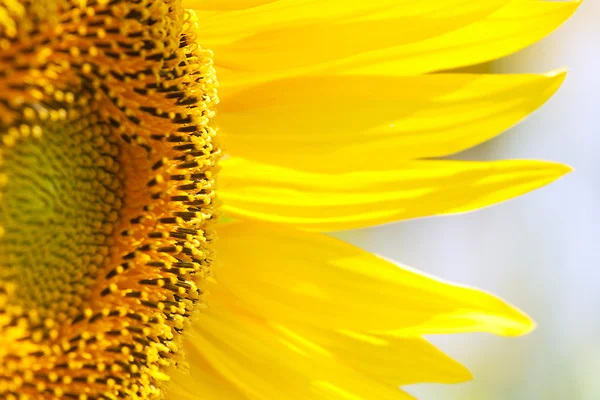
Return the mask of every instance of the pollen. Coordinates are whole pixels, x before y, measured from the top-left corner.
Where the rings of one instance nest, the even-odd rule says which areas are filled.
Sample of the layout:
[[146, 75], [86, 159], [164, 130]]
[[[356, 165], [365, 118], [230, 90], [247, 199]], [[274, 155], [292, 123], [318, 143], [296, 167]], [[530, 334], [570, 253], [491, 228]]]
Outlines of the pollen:
[[217, 99], [211, 53], [196, 44], [196, 18], [175, 0], [82, 0], [30, 1], [0, 0], [0, 338], [0, 398], [31, 399], [161, 399], [166, 369], [178, 364], [180, 337], [195, 309], [203, 303], [198, 282], [211, 274], [216, 166], [220, 153], [211, 121]]

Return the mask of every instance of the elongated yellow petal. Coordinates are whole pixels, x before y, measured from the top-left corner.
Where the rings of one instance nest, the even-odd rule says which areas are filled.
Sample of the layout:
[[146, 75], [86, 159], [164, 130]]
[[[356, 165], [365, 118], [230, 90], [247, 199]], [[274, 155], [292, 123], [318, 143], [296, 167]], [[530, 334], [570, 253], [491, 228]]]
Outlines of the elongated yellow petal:
[[233, 155], [262, 162], [288, 166], [320, 172], [331, 172], [352, 166], [363, 167], [357, 160], [369, 160], [370, 164], [381, 168], [400, 159], [408, 159], [443, 156], [460, 151], [485, 141], [507, 129], [541, 105], [557, 90], [564, 78], [564, 72], [543, 75], [512, 75], [440, 74], [411, 77], [379, 77], [353, 76], [297, 78], [266, 83], [229, 96], [222, 94], [220, 112], [218, 121], [227, 152]]
[[349, 398], [366, 399], [412, 399], [396, 388], [399, 386], [419, 382], [439, 382], [454, 383], [470, 379], [471, 375], [465, 368], [436, 349], [423, 339], [413, 338], [385, 337], [354, 332], [340, 332], [312, 327], [283, 325], [275, 321], [265, 320], [262, 315], [252, 315], [251, 310], [236, 308], [232, 293], [227, 291], [222, 284], [205, 286], [211, 296], [210, 306], [195, 325], [194, 335], [186, 344], [186, 360], [190, 363], [189, 374], [174, 371], [169, 398], [189, 400], [196, 399], [199, 393], [204, 400], [289, 398], [343, 399]]
[[393, 264], [358, 248], [324, 235], [253, 223], [239, 223], [221, 225], [218, 232], [221, 239], [217, 247], [223, 266], [218, 272], [217, 281], [230, 295], [222, 295], [218, 301], [231, 303], [230, 308], [239, 309], [240, 314], [253, 313], [266, 319], [289, 324], [302, 324], [319, 329], [344, 330], [363, 332], [390, 332], [402, 336], [419, 336], [424, 334], [472, 331], [483, 331], [506, 335], [518, 335], [528, 332], [532, 327], [531, 321], [519, 311], [490, 295], [476, 290], [448, 284]]
[[375, 380], [394, 387], [417, 383], [431, 382], [436, 383], [457, 383], [466, 381], [472, 378], [471, 374], [464, 366], [453, 360], [437, 349], [424, 339], [373, 335], [349, 331], [345, 332], [338, 332], [331, 330], [308, 329], [304, 327], [294, 327], [296, 333], [280, 327], [279, 332], [292, 340], [299, 334], [325, 349], [346, 365]]
[[483, 18], [505, 5], [510, 0], [481, 0], [476, 2], [465, 0], [429, 0], [423, 3], [407, 0], [383, 0], [359, 2], [350, 2], [343, 0], [293, 0], [274, 2], [253, 8], [229, 12], [198, 11], [198, 18], [204, 22], [200, 26], [203, 46], [213, 50], [222, 88], [240, 84], [246, 81], [270, 79], [279, 75], [291, 76], [308, 71], [339, 65], [340, 60], [368, 52], [421, 41], [435, 37], [470, 24]]
[[[208, 364], [249, 400], [269, 400], [278, 399], [301, 400], [309, 399], [324, 400], [345, 400], [352, 399], [377, 400], [381, 399], [408, 400], [414, 399], [392, 385], [383, 383], [367, 375], [363, 375], [344, 364], [324, 349], [291, 332], [283, 333], [276, 327], [253, 316], [238, 314], [225, 307], [216, 299], [212, 305], [212, 309], [205, 313], [193, 331], [193, 338], [186, 343], [186, 348], [195, 348], [195, 354], [188, 358], [192, 371], [199, 366], [206, 369], [202, 364]], [[219, 400], [224, 399], [208, 397], [207, 400]]]
[[[250, 8], [246, 6], [217, 14], [211, 13], [209, 18], [204, 18], [203, 8], [196, 9], [197, 16], [205, 22], [199, 28], [203, 43], [218, 53], [224, 53], [219, 63], [223, 65], [237, 65], [239, 70], [275, 70], [308, 62], [314, 64], [341, 55], [357, 54], [368, 49], [384, 48], [390, 45], [413, 41], [417, 38], [430, 37], [455, 27], [463, 26], [498, 9], [511, 0], [481, 0], [477, 2], [462, 0], [429, 0], [425, 2], [416, 2], [408, 0], [376, 0], [365, 2], [338, 0], [289, 0], [276, 1]], [[295, 58], [282, 57], [280, 52], [293, 49]], [[228, 51], [236, 51], [240, 53], [236, 59], [228, 55]], [[304, 51], [310, 58], [303, 61], [299, 58]], [[244, 1], [254, 5], [263, 1]], [[335, 54], [326, 55], [325, 47]], [[324, 44], [322, 38], [328, 38]]]
[[[437, 19], [431, 17], [419, 22], [412, 15], [398, 24], [390, 23], [390, 28], [385, 21], [385, 13], [375, 13], [375, 17], [349, 21], [353, 23], [373, 23], [367, 29], [359, 33], [365, 42], [365, 46], [353, 45], [354, 36], [347, 32], [344, 37], [337, 37], [345, 31], [329, 21], [323, 21], [332, 32], [320, 32], [318, 39], [297, 30], [308, 29], [316, 34], [311, 25], [312, 19], [295, 19], [291, 10], [282, 10], [280, 14], [295, 21], [294, 27], [269, 30], [270, 22], [264, 23], [264, 33], [235, 40], [230, 38], [215, 42], [213, 46], [217, 54], [216, 63], [220, 78], [222, 91], [237, 90], [254, 83], [302, 75], [319, 75], [336, 73], [355, 74], [409, 75], [461, 67], [495, 59], [515, 52], [539, 40], [550, 33], [572, 15], [580, 1], [556, 2], [532, 0], [516, 0], [502, 3], [474, 2], [458, 7], [455, 13], [442, 8]], [[433, 2], [412, 2], [415, 10]], [[235, 29], [239, 29], [238, 35], [245, 31], [244, 24], [240, 22]], [[294, 46], [284, 46], [284, 39], [292, 42]], [[264, 7], [257, 7], [251, 12], [260, 13]], [[303, 53], [314, 50], [315, 58]], [[460, 14], [469, 6], [473, 12]], [[337, 11], [337, 16], [343, 15], [342, 11]], [[251, 29], [244, 34], [251, 35]], [[385, 39], [376, 37], [381, 34]]]
[[393, 170], [383, 170], [370, 168], [371, 161], [367, 159], [355, 159], [361, 170], [349, 165], [346, 172], [322, 174], [257, 163], [231, 157], [222, 163], [219, 194], [223, 202], [223, 211], [235, 218], [285, 224], [308, 230], [327, 231], [350, 229], [426, 216], [463, 212], [483, 207], [509, 199], [544, 185], [556, 179], [570, 170], [567, 166], [548, 162], [515, 160], [490, 162], [441, 161], [437, 160], [397, 161]]
[[345, 73], [386, 74], [416, 74], [461, 67], [497, 59], [513, 53], [542, 39], [558, 27], [572, 15], [579, 5], [580, 1], [565, 2], [516, 0], [511, 2], [501, 9], [473, 24], [431, 39], [420, 42], [360, 55], [342, 62], [334, 70]]

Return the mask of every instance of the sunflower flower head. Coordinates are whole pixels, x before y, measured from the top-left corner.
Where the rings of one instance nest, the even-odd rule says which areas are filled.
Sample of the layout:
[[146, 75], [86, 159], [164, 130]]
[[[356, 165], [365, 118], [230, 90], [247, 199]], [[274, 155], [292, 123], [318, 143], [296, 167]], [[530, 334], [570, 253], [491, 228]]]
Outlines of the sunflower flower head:
[[[434, 279], [322, 234], [420, 217], [466, 212], [506, 200], [547, 184], [570, 170], [557, 163], [523, 160], [468, 162], [437, 159], [477, 145], [501, 133], [544, 103], [562, 83], [565, 73], [503, 75], [458, 73], [454, 69], [493, 60], [523, 48], [548, 34], [574, 11], [577, 3], [510, 0], [379, 0], [360, 2], [327, 0], [0, 0], [0, 371], [0, 399], [23, 399], [332, 400], [412, 399], [398, 387], [419, 382], [457, 382], [470, 379], [470, 372], [425, 341], [423, 335], [478, 331], [514, 336], [530, 332], [534, 323], [520, 311], [487, 293]], [[228, 157], [220, 161], [222, 140]]]
[[86, 395], [144, 399], [158, 391], [165, 367], [171, 364], [179, 346], [178, 335], [201, 296], [195, 280], [210, 272], [212, 231], [214, 167], [219, 154], [210, 123], [216, 98], [216, 85], [210, 54], [196, 45], [194, 17], [175, 1], [97, 1], [15, 2], [8, 0], [0, 3], [2, 70], [0, 78], [0, 196], [0, 331], [4, 342], [0, 350], [0, 394], [80, 398]]

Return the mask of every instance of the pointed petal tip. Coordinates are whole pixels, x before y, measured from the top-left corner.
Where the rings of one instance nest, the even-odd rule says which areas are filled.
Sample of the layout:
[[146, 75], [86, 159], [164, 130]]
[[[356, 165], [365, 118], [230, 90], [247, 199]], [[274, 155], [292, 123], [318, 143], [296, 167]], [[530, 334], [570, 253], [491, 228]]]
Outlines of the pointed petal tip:
[[471, 371], [466, 366], [452, 358], [448, 357], [449, 362], [444, 370], [445, 376], [443, 380], [432, 381], [432, 383], [458, 384], [467, 382], [472, 381], [474, 377]]
[[561, 68], [553, 69], [543, 74], [546, 78], [550, 80], [551, 84], [549, 86], [550, 91], [553, 95], [563, 84], [568, 74], [568, 68], [563, 67]]
[[514, 311], [514, 315], [508, 322], [505, 326], [503, 331], [495, 332], [498, 334], [504, 336], [512, 337], [521, 336], [528, 334], [533, 331], [536, 327], [535, 322], [527, 315], [521, 311], [515, 308]]
[[562, 175], [565, 175], [574, 171], [575, 171], [575, 168], [571, 166], [563, 164], [560, 164], [562, 168]]
[[531, 160], [531, 166], [535, 172], [538, 178], [537, 180], [545, 182], [541, 186], [551, 182], [558, 179], [567, 174], [575, 170], [573, 167], [562, 163], [552, 161], [538, 160]]
[[464, 380], [461, 382], [466, 382], [470, 381], [474, 379], [474, 377], [471, 371], [466, 367], [464, 367], [464, 376], [463, 374]]
[[508, 337], [514, 337], [526, 335], [534, 330], [536, 326], [535, 322], [524, 312], [518, 308], [498, 298], [496, 298], [499, 302], [492, 308], [490, 313], [481, 319], [486, 321], [484, 323], [487, 327], [486, 331], [496, 335]]
[[557, 68], [549, 71], [544, 74], [546, 76], [555, 78], [559, 78], [563, 81], [568, 72], [568, 68], [566, 67], [560, 67], [562, 68]]
[[447, 379], [442, 382], [430, 382], [433, 383], [456, 384], [460, 384], [468, 382], [474, 380], [474, 376], [470, 369], [465, 366], [457, 361], [455, 361], [451, 371], [446, 371], [447, 375]]
[[551, 98], [559, 89], [565, 81], [568, 74], [568, 70], [565, 66], [561, 68], [553, 69], [543, 74], [544, 77], [549, 80], [547, 88], [547, 92], [549, 94], [546, 99], [547, 100]]
[[548, 167], [548, 172], [557, 179], [565, 175], [574, 171], [573, 167], [565, 164], [553, 162], [546, 162], [546, 163]]

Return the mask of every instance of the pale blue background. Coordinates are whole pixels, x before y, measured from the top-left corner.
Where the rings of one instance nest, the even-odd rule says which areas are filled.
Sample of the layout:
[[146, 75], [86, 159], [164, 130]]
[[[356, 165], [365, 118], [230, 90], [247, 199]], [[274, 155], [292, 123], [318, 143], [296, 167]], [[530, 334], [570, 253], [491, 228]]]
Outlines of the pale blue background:
[[544, 72], [559, 67], [569, 66], [568, 79], [554, 98], [520, 125], [494, 140], [462, 154], [457, 158], [478, 159], [531, 158], [560, 161], [576, 167], [576, 171], [549, 186], [520, 198], [470, 214], [416, 220], [362, 231], [340, 234], [343, 238], [370, 250], [445, 279], [478, 287], [497, 294], [527, 311], [540, 325], [534, 333], [522, 338], [509, 339], [480, 334], [434, 337], [433, 341], [472, 370], [477, 380], [463, 385], [424, 385], [408, 389], [422, 400], [600, 400], [600, 0], [587, 0], [569, 22], [542, 42], [494, 64], [495, 72]]

